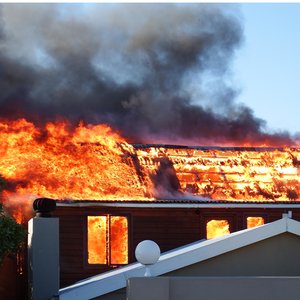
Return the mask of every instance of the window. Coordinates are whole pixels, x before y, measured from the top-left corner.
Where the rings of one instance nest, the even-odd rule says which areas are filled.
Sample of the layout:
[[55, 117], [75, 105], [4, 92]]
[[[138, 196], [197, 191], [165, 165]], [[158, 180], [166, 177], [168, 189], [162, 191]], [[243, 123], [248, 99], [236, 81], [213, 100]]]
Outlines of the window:
[[120, 216], [104, 215], [102, 216], [88, 216], [87, 221], [87, 227], [88, 264], [104, 264], [111, 265], [128, 264], [128, 219], [124, 216]]
[[224, 219], [225, 220], [211, 220], [206, 223], [206, 238], [209, 239], [215, 238], [221, 236], [228, 234], [230, 234], [230, 229], [229, 221]]
[[251, 228], [259, 226], [264, 224], [264, 218], [262, 217], [254, 217], [250, 216], [248, 217], [247, 218], [247, 228]]

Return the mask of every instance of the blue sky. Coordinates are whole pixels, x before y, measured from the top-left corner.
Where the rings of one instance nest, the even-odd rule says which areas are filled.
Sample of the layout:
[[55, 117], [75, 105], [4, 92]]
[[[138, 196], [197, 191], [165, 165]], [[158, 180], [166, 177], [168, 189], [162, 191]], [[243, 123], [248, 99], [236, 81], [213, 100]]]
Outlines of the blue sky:
[[235, 79], [242, 91], [238, 97], [238, 101], [243, 102], [253, 109], [256, 116], [266, 120], [269, 128], [272, 129], [289, 130], [291, 133], [300, 132], [299, 119], [300, 95], [300, 61], [299, 57], [300, 53], [300, 3], [285, 4], [279, 3], [266, 4], [258, 3], [242, 4], [241, 9], [244, 19], [244, 32], [245, 40], [242, 46], [238, 49], [233, 68]]

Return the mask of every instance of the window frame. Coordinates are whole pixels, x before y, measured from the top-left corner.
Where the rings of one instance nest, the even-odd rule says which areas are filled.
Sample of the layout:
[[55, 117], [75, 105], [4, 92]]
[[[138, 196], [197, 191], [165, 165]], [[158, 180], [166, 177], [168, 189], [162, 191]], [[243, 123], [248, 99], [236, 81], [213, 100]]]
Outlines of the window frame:
[[210, 213], [212, 214], [207, 214], [203, 215], [202, 220], [202, 230], [204, 238], [205, 239], [207, 239], [207, 223], [212, 220], [227, 220], [229, 225], [229, 229], [230, 233], [232, 233], [236, 231], [236, 215], [234, 214], [230, 214], [222, 213], [224, 214], [214, 213]]
[[249, 213], [248, 212], [243, 214], [243, 227], [244, 229], [248, 229], [247, 224], [247, 218], [250, 217], [260, 217], [264, 219], [264, 224], [267, 224], [268, 222], [268, 215], [260, 212], [255, 213], [257, 212]]
[[[83, 248], [84, 252], [83, 259], [84, 267], [90, 269], [97, 269], [105, 267], [109, 269], [121, 266], [125, 266], [131, 262], [131, 243], [132, 245], [131, 238], [131, 218], [130, 214], [123, 213], [121, 214], [107, 212], [109, 213], [89, 213], [85, 215], [84, 222], [84, 238], [83, 243], [84, 241], [84, 246]], [[110, 236], [109, 239], [108, 244], [105, 246], [110, 249], [107, 252], [107, 263], [101, 264], [90, 264], [88, 261], [88, 217], [100, 217], [102, 216], [107, 217], [109, 218], [109, 229], [107, 230], [111, 230], [110, 225], [111, 220], [110, 219], [112, 217], [125, 217], [127, 220], [127, 241], [128, 253], [127, 257], [128, 259], [128, 263], [124, 264], [112, 264], [111, 261], [111, 257], [110, 244], [111, 246]], [[107, 236], [106, 239], [107, 241]]]

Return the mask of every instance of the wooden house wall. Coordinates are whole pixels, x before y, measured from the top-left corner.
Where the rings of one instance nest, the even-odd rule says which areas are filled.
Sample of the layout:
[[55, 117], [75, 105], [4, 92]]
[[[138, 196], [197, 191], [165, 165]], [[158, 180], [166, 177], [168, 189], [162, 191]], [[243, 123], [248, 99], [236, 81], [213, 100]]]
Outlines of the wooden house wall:
[[[103, 206], [88, 207], [60, 206], [55, 213], [55, 217], [59, 217], [60, 221], [60, 258], [61, 288], [83, 279], [112, 269], [113, 268], [105, 265], [89, 265], [87, 262], [87, 238], [86, 222], [87, 216], [101, 214], [126, 215], [129, 219], [129, 263], [135, 262], [134, 251], [138, 243], [146, 239], [150, 239], [156, 241], [163, 252], [179, 247], [206, 237], [206, 222], [212, 219], [225, 218], [230, 220], [230, 230], [232, 232], [246, 228], [246, 220], [247, 216], [263, 216], [266, 223], [274, 221], [281, 218], [283, 213], [288, 211], [279, 207], [278, 209], [250, 208], [145, 208], [107, 207]], [[300, 209], [293, 209], [293, 218], [300, 221]]]
[[6, 256], [0, 266], [0, 299], [17, 299], [17, 271], [16, 260], [14, 257], [10, 256]]

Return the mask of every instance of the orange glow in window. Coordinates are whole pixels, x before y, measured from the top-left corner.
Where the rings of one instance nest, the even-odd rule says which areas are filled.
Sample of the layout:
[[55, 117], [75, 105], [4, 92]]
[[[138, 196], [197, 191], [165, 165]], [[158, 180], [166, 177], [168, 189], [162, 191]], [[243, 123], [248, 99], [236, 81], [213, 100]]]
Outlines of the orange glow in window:
[[247, 228], [251, 228], [263, 225], [264, 223], [264, 218], [262, 217], [247, 217]]
[[126, 217], [118, 216], [88, 216], [88, 264], [111, 264], [115, 265], [120, 264], [128, 264], [128, 221]]
[[107, 264], [107, 252], [106, 243], [107, 245], [106, 239], [107, 233], [106, 235], [107, 229], [107, 216], [89, 216], [88, 219], [88, 264]]
[[110, 239], [111, 245], [110, 243], [111, 257], [111, 264], [127, 264], [128, 262], [128, 233], [127, 235], [128, 229], [128, 221], [126, 217], [112, 216], [110, 221], [111, 231]]
[[211, 220], [207, 223], [206, 227], [207, 239], [211, 239], [214, 238], [228, 234], [230, 234], [229, 226], [229, 222], [226, 220]]

